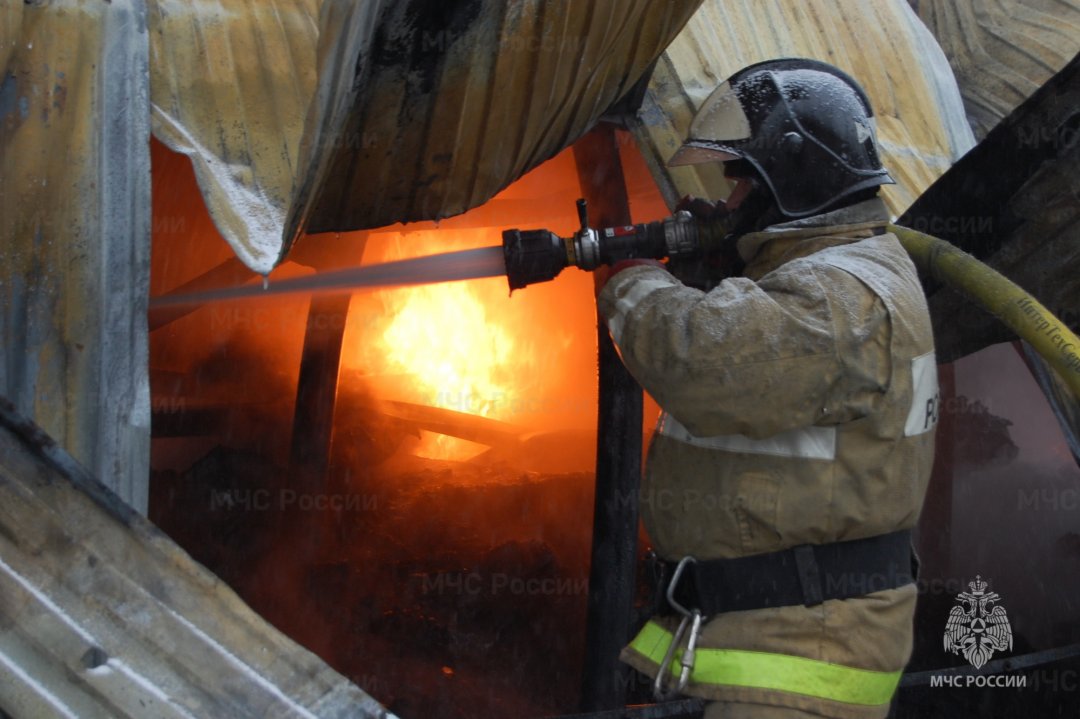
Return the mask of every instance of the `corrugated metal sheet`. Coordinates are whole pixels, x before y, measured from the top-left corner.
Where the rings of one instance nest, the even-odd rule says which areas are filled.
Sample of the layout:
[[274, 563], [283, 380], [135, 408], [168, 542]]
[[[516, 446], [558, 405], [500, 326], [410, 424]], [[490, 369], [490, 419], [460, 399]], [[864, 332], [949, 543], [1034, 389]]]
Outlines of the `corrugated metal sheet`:
[[318, 0], [149, 0], [151, 79], [153, 134], [174, 150], [190, 156], [208, 208], [220, 232], [244, 262], [255, 271], [266, 273], [277, 263], [285, 220], [291, 202], [305, 116], [315, 87]]
[[969, 120], [979, 139], [1065, 65], [1080, 51], [1080, 0], [918, 0], [916, 4], [919, 15], [937, 38], [957, 76]]
[[875, 108], [884, 162], [899, 184], [885, 187], [884, 196], [892, 211], [897, 215], [974, 143], [956, 85], [943, 53], [905, 0], [874, 0], [820, 3], [801, 0], [708, 0], [661, 57], [650, 84], [635, 135], [669, 204], [686, 194], [710, 198], [725, 197], [730, 188], [718, 167], [705, 165], [668, 169], [664, 164], [683, 142], [693, 114], [712, 90], [729, 75], [751, 63], [784, 56], [810, 57], [829, 62], [852, 74], [866, 89]]
[[0, 709], [15, 717], [231, 717], [391, 717], [375, 700], [261, 619], [227, 587], [90, 476], [40, 430], [16, 414], [10, 404], [0, 400]]
[[467, 0], [440, 3], [413, 0], [386, 4], [371, 32], [364, 34], [354, 29], [371, 23], [374, 3], [328, 8], [322, 27], [354, 28], [320, 51], [320, 97], [340, 101], [347, 88], [351, 102], [323, 115], [311, 126], [305, 175], [313, 181], [297, 202], [292, 227], [303, 226], [310, 232], [370, 228], [406, 221], [444, 218], [482, 204], [510, 182], [572, 143], [636, 82], [697, 7], [698, 1], [597, 0], [585, 3], [566, 0], [533, 0], [526, 2]]
[[115, 0], [110, 3], [57, 0], [46, 3], [0, 3], [0, 297], [0, 390], [129, 503], [145, 512], [149, 466], [149, 404], [146, 317], [149, 273], [150, 203], [147, 37], [143, 0]]
[[483, 203], [523, 173], [557, 153], [590, 128], [607, 107], [629, 89], [690, 16], [700, 0], [570, 2], [566, 0], [501, 0], [321, 2], [317, 0], [149, 0], [153, 133], [168, 146], [191, 157], [210, 213], [222, 234], [249, 268], [266, 273], [276, 264], [297, 232], [358, 229], [456, 215]]
[[21, 33], [22, 17], [24, 10], [24, 3], [7, 2], [0, 5], [0, 68], [7, 68], [11, 54], [19, 44], [19, 37]]

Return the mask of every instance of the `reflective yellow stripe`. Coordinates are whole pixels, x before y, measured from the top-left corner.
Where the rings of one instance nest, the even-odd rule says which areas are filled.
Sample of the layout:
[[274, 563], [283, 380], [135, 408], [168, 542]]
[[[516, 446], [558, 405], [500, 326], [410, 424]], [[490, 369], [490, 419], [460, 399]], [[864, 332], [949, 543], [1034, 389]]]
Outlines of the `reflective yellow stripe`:
[[[902, 671], [882, 672], [855, 668], [789, 655], [743, 650], [703, 648], [698, 647], [691, 683], [758, 688], [783, 691], [853, 704], [874, 706], [889, 703], [901, 678]], [[660, 665], [673, 638], [671, 633], [650, 620], [632, 643], [631, 648]], [[671, 665], [672, 674], [676, 676], [681, 668], [679, 662], [682, 652], [679, 648]]]

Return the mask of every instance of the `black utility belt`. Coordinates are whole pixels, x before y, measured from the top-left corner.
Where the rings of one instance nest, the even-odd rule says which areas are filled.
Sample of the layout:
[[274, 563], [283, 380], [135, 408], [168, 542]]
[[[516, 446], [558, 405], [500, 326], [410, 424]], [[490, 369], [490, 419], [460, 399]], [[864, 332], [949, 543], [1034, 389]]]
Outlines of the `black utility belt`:
[[[912, 549], [910, 529], [867, 538], [817, 545], [802, 545], [780, 551], [737, 558], [699, 561], [686, 560], [673, 592], [675, 602], [691, 610], [698, 609], [705, 616], [726, 612], [796, 605], [815, 606], [827, 600], [852, 598], [912, 584], [916, 575], [916, 559]], [[661, 583], [662, 615], [674, 612], [665, 597], [678, 563], [663, 561], [663, 579]]]

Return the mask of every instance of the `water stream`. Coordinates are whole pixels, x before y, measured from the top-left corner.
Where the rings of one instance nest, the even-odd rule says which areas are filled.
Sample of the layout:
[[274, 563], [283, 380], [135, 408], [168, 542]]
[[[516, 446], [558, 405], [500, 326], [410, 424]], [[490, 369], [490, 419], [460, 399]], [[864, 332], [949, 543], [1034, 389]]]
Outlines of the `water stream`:
[[502, 246], [487, 247], [414, 258], [381, 264], [330, 271], [273, 282], [214, 289], [180, 294], [168, 294], [150, 299], [149, 309], [171, 308], [248, 298], [304, 293], [341, 292], [349, 290], [437, 283], [497, 276], [506, 274]]

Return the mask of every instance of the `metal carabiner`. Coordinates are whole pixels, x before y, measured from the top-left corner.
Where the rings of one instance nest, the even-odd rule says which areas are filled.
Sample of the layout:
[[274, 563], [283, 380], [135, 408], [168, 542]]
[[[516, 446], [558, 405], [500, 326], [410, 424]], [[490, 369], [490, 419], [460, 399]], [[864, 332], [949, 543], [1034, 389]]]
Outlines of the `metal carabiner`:
[[[688, 685], [696, 659], [696, 645], [700, 634], [703, 618], [700, 609], [690, 610], [675, 600], [674, 591], [687, 564], [697, 561], [691, 556], [686, 556], [679, 562], [668, 586], [666, 594], [669, 605], [683, 616], [661, 663], [653, 684], [653, 694], [657, 701], [667, 701], [681, 694]], [[690, 628], [686, 649], [680, 658], [681, 670], [677, 684], [670, 690], [665, 689], [665, 677], [669, 673], [673, 659], [689, 624]]]
[[688, 684], [696, 661], [696, 645], [700, 635], [703, 618], [700, 610], [694, 609], [691, 620], [691, 629], [687, 641], [687, 647], [682, 656], [680, 661], [682, 668], [679, 681], [674, 692], [681, 694]]
[[674, 595], [676, 589], [679, 581], [687, 565], [697, 561], [694, 557], [687, 555], [681, 559], [676, 568], [669, 583], [666, 591], [666, 595], [669, 605], [685, 617], [691, 617], [691, 611], [675, 600]]
[[653, 683], [653, 696], [659, 702], [667, 701], [677, 696], [678, 692], [674, 690], [670, 691], [665, 690], [665, 677], [669, 672], [673, 658], [690, 618], [683, 617], [659, 667]]

